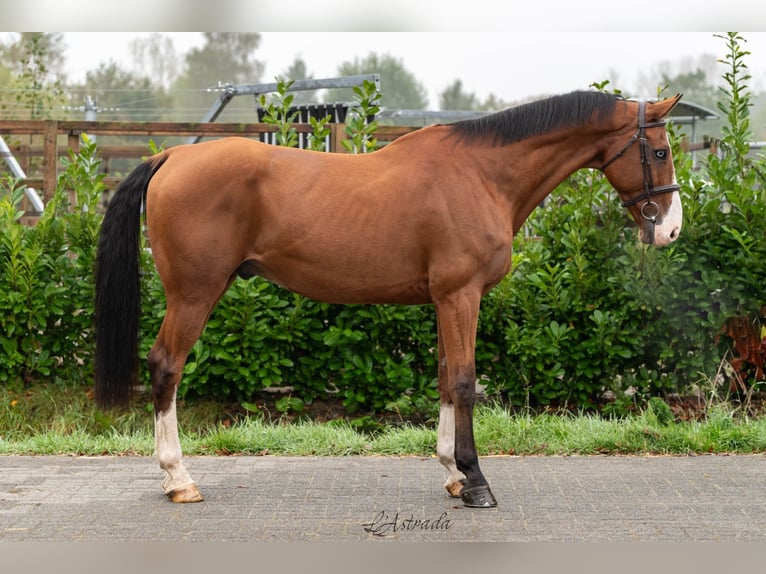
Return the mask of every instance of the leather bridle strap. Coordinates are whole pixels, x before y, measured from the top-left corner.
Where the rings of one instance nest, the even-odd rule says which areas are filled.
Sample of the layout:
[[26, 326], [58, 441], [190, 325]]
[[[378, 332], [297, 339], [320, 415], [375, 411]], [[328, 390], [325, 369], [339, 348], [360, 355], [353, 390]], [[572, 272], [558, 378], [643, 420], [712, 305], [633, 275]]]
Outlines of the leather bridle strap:
[[641, 214], [644, 219], [653, 223], [659, 214], [659, 207], [652, 201], [652, 197], [660, 194], [679, 191], [681, 187], [677, 184], [671, 184], [660, 186], [654, 186], [649, 160], [647, 156], [648, 142], [645, 136], [645, 129], [665, 126], [665, 121], [646, 122], [646, 100], [639, 100], [638, 121], [638, 129], [625, 146], [611, 158], [604, 163], [599, 169], [603, 171], [610, 165], [618, 159], [637, 141], [639, 142], [643, 177], [643, 192], [635, 197], [622, 203], [622, 207], [630, 207], [642, 201], [646, 202], [641, 206]]

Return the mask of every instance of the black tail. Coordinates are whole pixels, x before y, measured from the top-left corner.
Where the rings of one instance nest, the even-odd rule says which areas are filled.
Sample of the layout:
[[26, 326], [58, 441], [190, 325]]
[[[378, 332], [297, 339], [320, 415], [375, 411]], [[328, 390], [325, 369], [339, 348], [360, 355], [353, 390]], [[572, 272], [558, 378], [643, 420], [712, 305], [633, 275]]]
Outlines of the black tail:
[[95, 278], [95, 324], [96, 342], [95, 365], [95, 402], [102, 407], [125, 406], [129, 403], [132, 386], [137, 382], [138, 364], [138, 332], [140, 312], [140, 229], [141, 206], [145, 199], [149, 181], [165, 161], [165, 155], [146, 161], [129, 174], [119, 187], [109, 203], [101, 228], [96, 259]]

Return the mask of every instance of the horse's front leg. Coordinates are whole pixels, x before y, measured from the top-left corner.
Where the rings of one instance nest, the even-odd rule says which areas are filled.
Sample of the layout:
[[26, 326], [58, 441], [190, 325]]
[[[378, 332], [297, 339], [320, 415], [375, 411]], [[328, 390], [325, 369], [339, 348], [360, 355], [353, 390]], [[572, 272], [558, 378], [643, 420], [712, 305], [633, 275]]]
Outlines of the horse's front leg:
[[441, 405], [437, 449], [440, 461], [450, 472], [445, 488], [453, 496], [460, 496], [465, 506], [483, 508], [497, 506], [496, 501], [485, 478], [480, 470], [473, 432], [473, 412], [475, 400], [475, 347], [480, 295], [462, 291], [436, 303], [439, 339], [439, 380]]
[[472, 365], [459, 372], [453, 386], [453, 394], [455, 425], [455, 458], [458, 469], [466, 476], [460, 496], [465, 506], [474, 507], [495, 507], [497, 503], [491, 491], [487, 481], [481, 472], [474, 439], [473, 426], [473, 412], [475, 400], [475, 369]]
[[444, 339], [440, 328], [441, 322], [437, 321], [438, 335], [438, 387], [440, 402], [437, 448], [437, 453], [440, 463], [448, 470], [448, 477], [444, 485], [444, 487], [451, 497], [460, 497], [460, 493], [465, 483], [466, 477], [457, 467], [455, 456], [455, 422], [454, 405], [449, 390], [446, 353], [444, 347]]

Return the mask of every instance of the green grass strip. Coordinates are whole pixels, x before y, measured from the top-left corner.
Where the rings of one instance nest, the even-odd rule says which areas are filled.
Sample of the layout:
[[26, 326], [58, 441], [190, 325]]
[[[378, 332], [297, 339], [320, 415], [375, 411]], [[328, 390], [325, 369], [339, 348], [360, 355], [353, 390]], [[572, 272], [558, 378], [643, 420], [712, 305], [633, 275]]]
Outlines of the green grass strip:
[[[481, 406], [476, 409], [475, 424], [476, 443], [480, 455], [516, 454], [523, 455], [628, 454], [753, 453], [766, 452], [766, 419], [737, 419], [723, 408], [713, 409], [704, 422], [672, 422], [661, 425], [650, 412], [622, 419], [607, 419], [594, 415], [513, 414], [498, 406]], [[352, 455], [408, 455], [431, 456], [435, 451], [437, 436], [435, 428], [409, 425], [387, 427], [373, 433], [361, 432], [348, 422], [273, 422], [251, 417], [229, 426], [215, 425], [186, 431], [181, 423], [182, 447], [186, 455], [221, 455], [252, 454], [337, 456]], [[120, 454], [151, 455], [155, 447], [150, 413], [127, 414], [124, 419], [93, 421], [93, 415], [78, 414], [56, 415], [43, 430], [35, 429], [21, 422], [13, 429], [0, 425], [0, 454], [72, 454], [87, 455]], [[7, 426], [8, 416], [0, 418]]]

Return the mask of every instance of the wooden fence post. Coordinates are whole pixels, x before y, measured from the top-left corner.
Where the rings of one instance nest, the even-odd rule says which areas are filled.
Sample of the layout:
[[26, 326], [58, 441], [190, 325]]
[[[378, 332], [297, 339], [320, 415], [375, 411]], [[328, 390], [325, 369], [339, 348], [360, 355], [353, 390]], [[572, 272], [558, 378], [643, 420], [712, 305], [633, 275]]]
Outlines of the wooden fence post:
[[67, 136], [67, 148], [76, 154], [80, 152], [80, 136], [79, 132], [70, 131]]
[[[177, 122], [140, 122], [49, 120], [5, 120], [0, 117], [0, 133], [12, 135], [31, 135], [35, 137], [43, 136], [43, 146], [29, 146], [28, 152], [21, 153], [22, 161], [29, 162], [31, 158], [43, 157], [42, 169], [37, 169], [38, 162], [30, 162], [25, 170], [26, 176], [25, 185], [41, 191], [44, 204], [54, 196], [57, 186], [57, 174], [59, 155], [67, 156], [67, 149], [77, 152], [81, 148], [80, 133], [108, 136], [155, 137], [160, 136], [179, 137], [200, 136], [218, 138], [232, 136], [259, 138], [262, 134], [275, 132], [274, 126], [258, 123], [231, 123], [219, 124], [212, 122], [203, 123]], [[140, 158], [146, 155], [146, 145], [101, 145], [98, 151], [106, 158]], [[345, 123], [332, 123], [329, 145], [331, 151], [337, 153], [348, 153], [342, 143], [346, 138]], [[375, 136], [380, 143], [387, 143], [417, 128], [396, 126], [379, 126]], [[103, 182], [110, 189], [116, 188], [124, 174], [104, 178]], [[296, 128], [303, 134], [312, 133], [312, 125], [299, 123]], [[62, 140], [63, 151], [59, 154], [58, 139], [62, 134], [67, 138], [66, 143]]]
[[338, 153], [346, 153], [346, 150], [341, 142], [344, 140], [346, 135], [345, 130], [345, 123], [334, 123], [330, 125], [331, 132], [330, 143], [330, 150], [327, 151]]
[[54, 120], [46, 120], [44, 126], [44, 149], [43, 180], [43, 199], [46, 204], [52, 199], [55, 193], [57, 182], [57, 166], [58, 160], [57, 145], [58, 121]]

